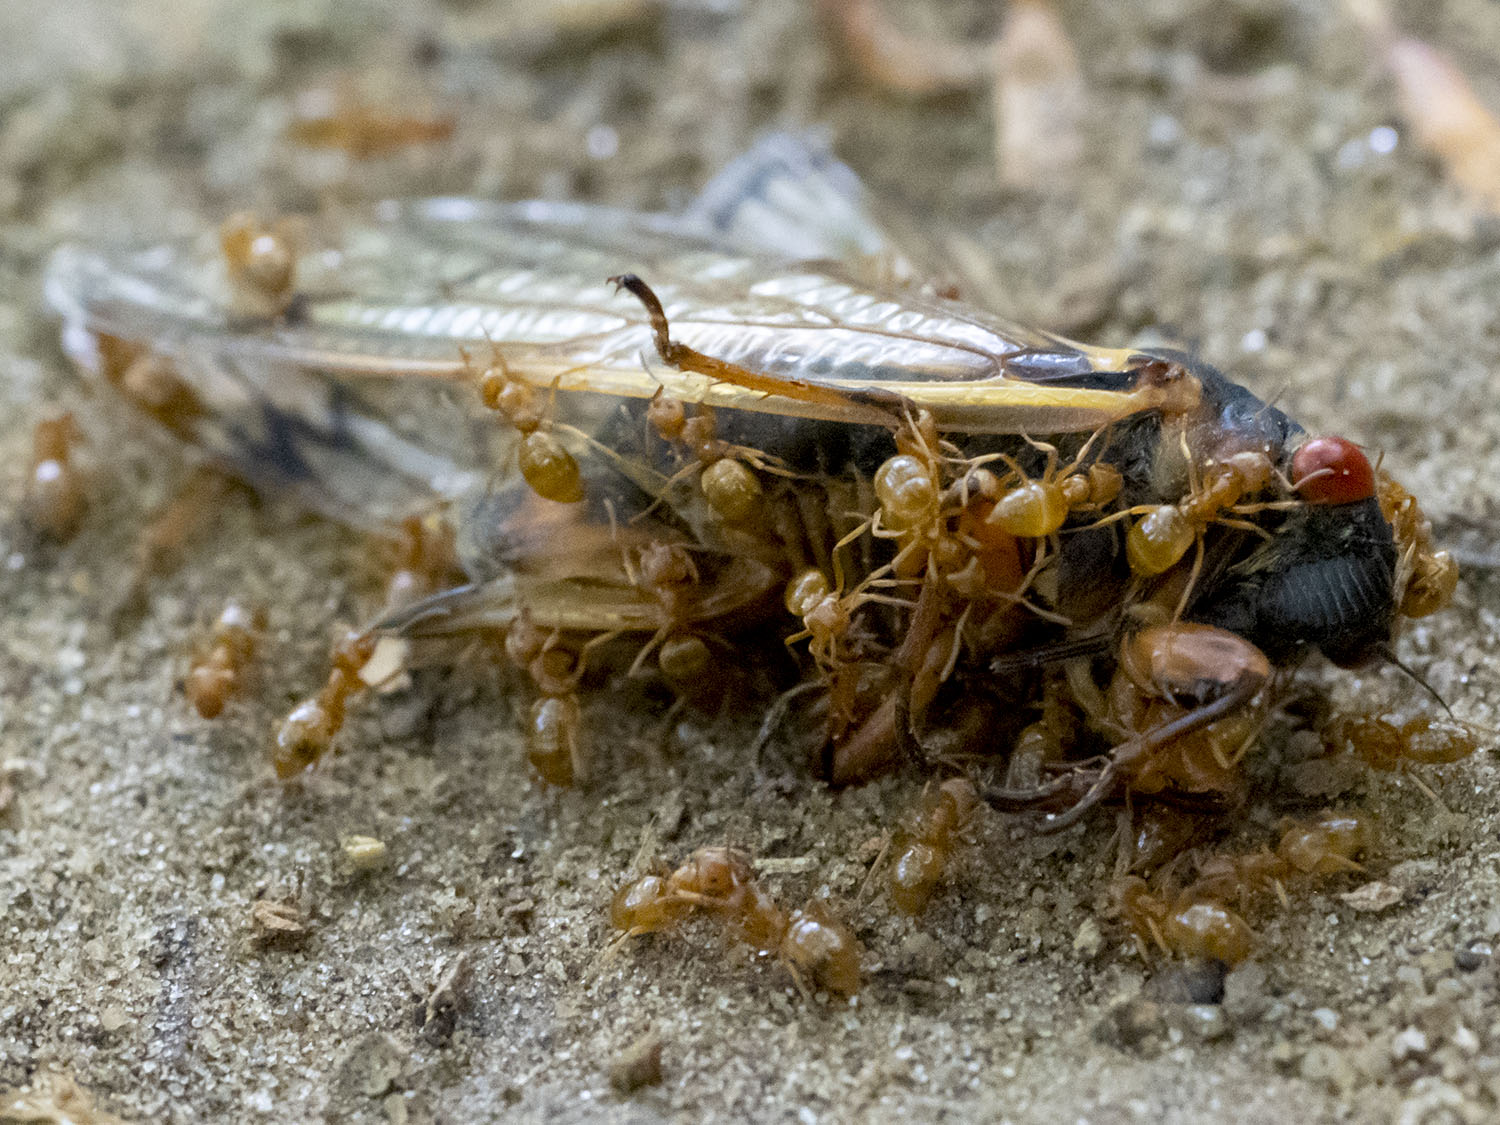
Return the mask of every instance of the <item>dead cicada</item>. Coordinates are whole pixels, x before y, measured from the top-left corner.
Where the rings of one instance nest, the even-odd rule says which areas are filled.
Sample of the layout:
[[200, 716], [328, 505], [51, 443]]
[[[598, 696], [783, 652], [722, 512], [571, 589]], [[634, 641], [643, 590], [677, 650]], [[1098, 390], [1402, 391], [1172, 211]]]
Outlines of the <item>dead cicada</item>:
[[904, 753], [982, 763], [992, 805], [1043, 810], [1056, 828], [1122, 791], [1219, 800], [1233, 795], [1279, 674], [1314, 649], [1345, 665], [1385, 653], [1400, 618], [1434, 612], [1451, 596], [1456, 575], [1411, 497], [1342, 438], [1316, 438], [1205, 363], [1172, 350], [1088, 348], [936, 295], [920, 262], [878, 226], [847, 168], [782, 136], [729, 167], [684, 216], [639, 215], [589, 205], [423, 200], [300, 228], [231, 223], [220, 238], [127, 251], [60, 250], [47, 281], [72, 354], [139, 408], [231, 472], [356, 526], [382, 528], [436, 515], [452, 530], [466, 581], [388, 612], [336, 649], [329, 683], [286, 721], [274, 753], [284, 776], [315, 762], [331, 745], [350, 695], [390, 671], [379, 644], [503, 629], [508, 651], [535, 686], [531, 759], [548, 780], [567, 782], [587, 772], [575, 691], [607, 640], [629, 642], [632, 662], [688, 689], [708, 676], [712, 650], [770, 640], [794, 651], [804, 703], [826, 729], [828, 775], [838, 781], [862, 777]]

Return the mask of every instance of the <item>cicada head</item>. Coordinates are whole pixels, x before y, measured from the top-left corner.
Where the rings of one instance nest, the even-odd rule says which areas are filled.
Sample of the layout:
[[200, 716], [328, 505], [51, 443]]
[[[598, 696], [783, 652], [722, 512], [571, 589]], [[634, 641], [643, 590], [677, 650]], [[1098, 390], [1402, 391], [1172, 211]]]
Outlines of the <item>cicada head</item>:
[[1396, 537], [1376, 495], [1375, 474], [1361, 449], [1342, 438], [1318, 437], [1303, 442], [1290, 457], [1290, 478], [1302, 501], [1274, 527], [1271, 538], [1245, 560], [1229, 569], [1194, 610], [1193, 618], [1234, 631], [1262, 648], [1274, 661], [1285, 662], [1314, 647], [1339, 666], [1359, 665], [1388, 647], [1398, 613]]
[[1387, 653], [1397, 619], [1434, 611], [1451, 595], [1454, 571], [1445, 553], [1432, 551], [1427, 527], [1411, 497], [1381, 473], [1377, 475], [1362, 449], [1340, 437], [1308, 437], [1293, 420], [1206, 364], [1178, 352], [1152, 352], [1186, 366], [1202, 386], [1201, 407], [1189, 422], [1187, 441], [1197, 459], [1222, 463], [1241, 453], [1263, 454], [1293, 489], [1290, 508], [1253, 517], [1267, 538], [1243, 556], [1220, 559], [1190, 613], [1191, 619], [1225, 628], [1253, 642], [1277, 663], [1289, 663], [1314, 647], [1338, 665], [1353, 666]]

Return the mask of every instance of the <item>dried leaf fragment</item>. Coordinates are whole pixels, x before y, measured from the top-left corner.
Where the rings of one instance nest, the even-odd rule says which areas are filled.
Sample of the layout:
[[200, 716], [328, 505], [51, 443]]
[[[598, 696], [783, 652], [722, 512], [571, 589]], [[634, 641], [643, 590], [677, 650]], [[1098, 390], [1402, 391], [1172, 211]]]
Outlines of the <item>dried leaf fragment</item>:
[[1389, 44], [1385, 59], [1398, 84], [1402, 112], [1419, 144], [1439, 159], [1451, 181], [1489, 211], [1500, 211], [1500, 122], [1475, 93], [1464, 74], [1452, 60], [1427, 43], [1402, 36]]
[[255, 942], [262, 946], [293, 947], [302, 943], [308, 935], [309, 929], [301, 909], [295, 900], [274, 900], [260, 899], [251, 906], [251, 920]]
[[896, 92], [919, 97], [934, 96], [965, 90], [982, 84], [988, 69], [983, 46], [918, 37], [902, 30], [888, 17], [879, 0], [822, 0], [823, 14], [841, 40], [850, 61], [867, 79]]
[[465, 952], [439, 963], [434, 987], [426, 999], [421, 1017], [421, 1025], [424, 1038], [435, 1044], [443, 1042], [452, 1036], [459, 1015], [467, 1003], [467, 988], [471, 973], [472, 960], [469, 954]]
[[1447, 54], [1425, 41], [1398, 33], [1379, 0], [1349, 0], [1349, 10], [1368, 35], [1379, 58], [1395, 80], [1401, 114], [1418, 144], [1440, 162], [1447, 177], [1477, 204], [1492, 212], [1500, 212], [1500, 120], [1480, 99], [1462, 70]]
[[1082, 125], [1087, 108], [1087, 97], [1076, 51], [1052, 5], [1038, 0], [1019, 0], [1011, 6], [1000, 38], [994, 45], [994, 109], [996, 125], [996, 158], [1000, 182], [1012, 188], [1045, 189], [1058, 177], [1070, 171], [1083, 157]]

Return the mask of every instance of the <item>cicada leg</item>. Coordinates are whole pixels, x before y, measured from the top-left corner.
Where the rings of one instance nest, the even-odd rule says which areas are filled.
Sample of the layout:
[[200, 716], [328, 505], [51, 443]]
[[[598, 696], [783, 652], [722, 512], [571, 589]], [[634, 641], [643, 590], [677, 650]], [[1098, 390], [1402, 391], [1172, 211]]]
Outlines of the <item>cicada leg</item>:
[[[891, 544], [891, 561], [868, 572], [847, 594], [815, 570], [800, 576], [788, 587], [787, 608], [802, 617], [813, 656], [829, 676], [839, 669], [838, 643], [849, 632], [857, 609], [866, 603], [889, 605], [901, 615], [901, 641], [885, 659], [891, 682], [878, 707], [833, 750], [832, 778], [844, 782], [873, 774], [903, 746], [911, 758], [926, 759], [918, 734], [943, 685], [952, 677], [965, 649], [993, 649], [1037, 618], [1064, 625], [1067, 620], [1027, 596], [1028, 589], [1055, 556], [1057, 534], [1072, 512], [1100, 508], [1114, 499], [1121, 485], [1118, 471], [1089, 457], [1098, 432], [1085, 442], [1071, 462], [1061, 467], [1055, 447], [1034, 443], [1048, 460], [1040, 478], [1033, 481], [1013, 459], [996, 455], [966, 457], [938, 434], [929, 414], [909, 415], [895, 435], [896, 453], [880, 465], [872, 480], [873, 503], [867, 527], [856, 532]], [[1008, 466], [1003, 478], [985, 466], [1001, 461]]]
[[[445, 590], [380, 619], [368, 633], [399, 643], [425, 644], [485, 633], [504, 633], [506, 654], [535, 694], [526, 722], [528, 757], [543, 779], [562, 786], [586, 780], [591, 771], [578, 693], [582, 680], [605, 646], [619, 638], [645, 638], [635, 652], [638, 665], [653, 653], [667, 679], [701, 677], [708, 644], [697, 632], [710, 629], [712, 622], [764, 597], [774, 580], [753, 560], [714, 558], [712, 574], [702, 574], [679, 548], [651, 529], [602, 527], [590, 521], [583, 506], [568, 507], [565, 518], [548, 521], [535, 553], [520, 557], [486, 581]], [[517, 541], [537, 530], [526, 526], [532, 511], [524, 502], [494, 528], [503, 537], [514, 518]]]
[[828, 772], [830, 781], [839, 785], [871, 776], [888, 763], [899, 750], [925, 766], [927, 757], [914, 733], [920, 715], [950, 670], [958, 642], [957, 630], [945, 629], [939, 586], [935, 581], [924, 581], [901, 644], [888, 658], [886, 669], [889, 682], [878, 706], [853, 728], [853, 732], [833, 745]]
[[1231, 789], [1239, 781], [1238, 759], [1258, 730], [1264, 715], [1263, 689], [1271, 682], [1271, 666], [1263, 653], [1236, 635], [1210, 626], [1186, 624], [1152, 626], [1128, 638], [1122, 646], [1118, 670], [1109, 692], [1114, 724], [1136, 732], [1115, 746], [1097, 768], [1071, 770], [1026, 791], [994, 787], [985, 791], [986, 800], [1001, 811], [1016, 811], [1067, 802], [1063, 811], [1047, 816], [1040, 826], [1045, 833], [1069, 828], [1121, 786], [1132, 791], [1157, 792], [1166, 789], [1218, 793]]

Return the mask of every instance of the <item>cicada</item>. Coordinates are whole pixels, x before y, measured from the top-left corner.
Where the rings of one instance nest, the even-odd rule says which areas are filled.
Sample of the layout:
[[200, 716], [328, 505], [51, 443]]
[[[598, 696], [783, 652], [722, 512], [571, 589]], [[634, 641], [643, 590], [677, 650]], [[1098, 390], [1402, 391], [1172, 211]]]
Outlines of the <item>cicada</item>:
[[1023, 326], [955, 297], [966, 285], [882, 222], [852, 172], [813, 145], [775, 136], [723, 172], [682, 216], [549, 202], [499, 204], [452, 198], [399, 202], [294, 226], [230, 223], [219, 235], [126, 250], [62, 249], [46, 284], [72, 357], [126, 400], [229, 472], [356, 527], [381, 529], [419, 516], [451, 528], [465, 581], [381, 615], [336, 649], [330, 681], [282, 726], [274, 758], [283, 776], [313, 764], [329, 747], [383, 637], [412, 643], [495, 630], [535, 690], [530, 758], [549, 781], [577, 781], [589, 770], [576, 693], [585, 671], [623, 644], [629, 672], [659, 674], [689, 695], [757, 645], [788, 655], [800, 684], [790, 692], [817, 727], [830, 779], [852, 781], [900, 758], [942, 759], [981, 774], [992, 805], [1037, 810], [1052, 829], [1127, 791], [1227, 802], [1245, 783], [1241, 764], [1286, 672], [1314, 650], [1344, 666], [1387, 655], [1399, 621], [1441, 608], [1457, 580], [1414, 500], [1348, 440], [1316, 437], [1196, 356], [1160, 348], [1095, 348]]

